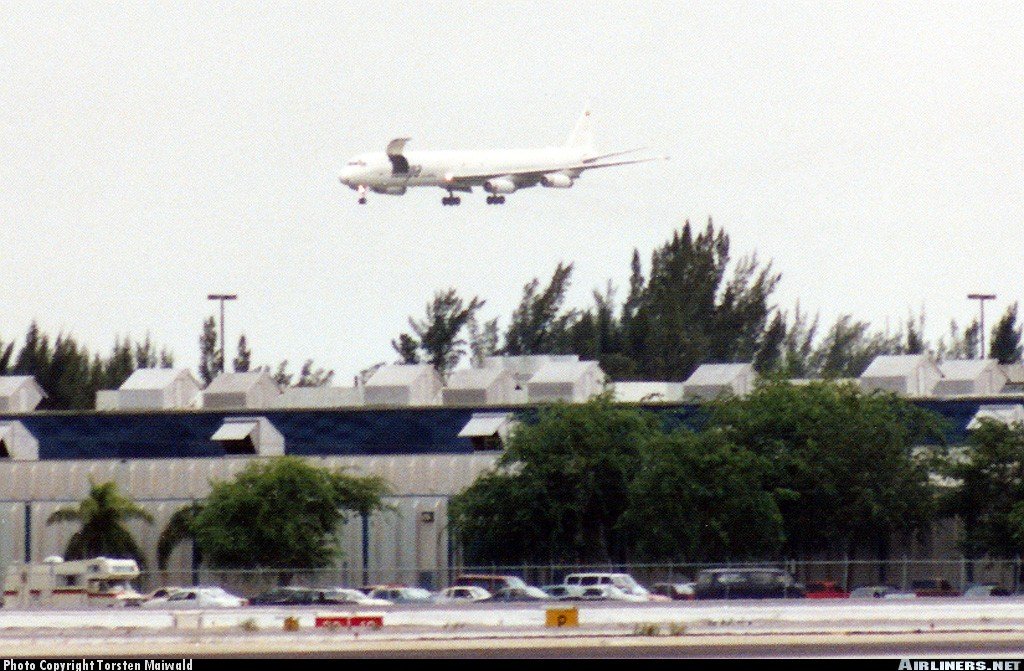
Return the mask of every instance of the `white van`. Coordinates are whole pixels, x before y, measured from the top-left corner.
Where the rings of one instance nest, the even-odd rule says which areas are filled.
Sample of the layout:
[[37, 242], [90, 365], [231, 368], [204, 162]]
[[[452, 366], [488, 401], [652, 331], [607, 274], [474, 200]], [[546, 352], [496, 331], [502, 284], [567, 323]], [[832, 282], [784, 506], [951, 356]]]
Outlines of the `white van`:
[[626, 594], [636, 597], [641, 597], [647, 600], [653, 600], [651, 593], [628, 574], [622, 573], [576, 573], [565, 576], [564, 583], [567, 587], [582, 588], [593, 586], [614, 586]]
[[131, 586], [130, 581], [139, 577], [139, 567], [133, 559], [115, 559], [100, 557], [84, 560], [64, 561], [60, 556], [47, 557], [43, 562], [30, 564], [14, 563], [7, 567], [4, 585], [4, 606], [18, 608], [39, 606], [48, 607], [119, 607], [138, 602], [143, 597]]

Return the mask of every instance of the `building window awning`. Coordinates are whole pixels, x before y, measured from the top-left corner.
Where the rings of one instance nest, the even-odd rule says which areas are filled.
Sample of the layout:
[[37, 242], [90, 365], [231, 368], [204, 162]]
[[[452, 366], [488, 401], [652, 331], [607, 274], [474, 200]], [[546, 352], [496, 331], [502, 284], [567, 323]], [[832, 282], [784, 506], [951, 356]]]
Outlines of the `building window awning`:
[[459, 433], [457, 437], [479, 438], [496, 436], [500, 434], [512, 420], [512, 413], [475, 413]]
[[211, 438], [212, 441], [240, 441], [251, 437], [253, 433], [258, 427], [258, 422], [254, 421], [248, 422], [226, 422], [215, 432]]

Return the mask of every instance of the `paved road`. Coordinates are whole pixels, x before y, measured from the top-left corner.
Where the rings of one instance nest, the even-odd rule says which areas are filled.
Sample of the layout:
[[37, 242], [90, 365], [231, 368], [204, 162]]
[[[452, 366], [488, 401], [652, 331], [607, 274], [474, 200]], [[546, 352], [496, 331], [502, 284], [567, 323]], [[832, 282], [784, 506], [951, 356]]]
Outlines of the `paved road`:
[[288, 635], [144, 637], [119, 639], [78, 637], [50, 639], [43, 637], [19, 641], [5, 640], [2, 645], [5, 655], [32, 657], [61, 656], [149, 656], [215, 658], [219, 657], [362, 658], [735, 658], [849, 657], [858, 658], [896, 657], [1002, 657], [1024, 659], [1024, 637], [1021, 632], [989, 632], [965, 634], [961, 631], [912, 634], [797, 635], [644, 637], [636, 636], [573, 636], [509, 638], [440, 638], [420, 640], [397, 640], [372, 637]]

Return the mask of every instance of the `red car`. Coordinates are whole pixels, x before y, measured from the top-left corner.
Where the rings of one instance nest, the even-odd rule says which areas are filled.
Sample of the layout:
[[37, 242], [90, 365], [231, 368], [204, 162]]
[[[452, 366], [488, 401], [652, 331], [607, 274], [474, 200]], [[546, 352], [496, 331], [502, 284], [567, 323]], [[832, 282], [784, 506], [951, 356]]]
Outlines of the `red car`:
[[849, 592], [841, 590], [834, 581], [811, 581], [806, 584], [806, 598], [813, 599], [849, 598]]

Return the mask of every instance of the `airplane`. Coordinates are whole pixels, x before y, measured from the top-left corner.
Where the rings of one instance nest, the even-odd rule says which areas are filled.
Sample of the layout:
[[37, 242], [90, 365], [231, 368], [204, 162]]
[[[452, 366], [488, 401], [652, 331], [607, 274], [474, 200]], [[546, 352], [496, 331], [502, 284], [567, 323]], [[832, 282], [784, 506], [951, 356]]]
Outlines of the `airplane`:
[[486, 204], [500, 205], [505, 203], [505, 196], [521, 189], [540, 185], [549, 188], [570, 188], [585, 170], [662, 160], [669, 157], [622, 158], [646, 148], [642, 147], [608, 153], [597, 153], [594, 148], [590, 111], [586, 109], [562, 147], [509, 150], [438, 151], [405, 151], [410, 138], [396, 138], [389, 143], [385, 152], [359, 154], [348, 161], [339, 177], [341, 183], [357, 191], [359, 204], [366, 205], [368, 191], [389, 195], [404, 195], [409, 188], [423, 186], [440, 187], [449, 193], [442, 200], [442, 205], [458, 206], [462, 200], [455, 192], [471, 193], [474, 187], [482, 187], [488, 194]]

